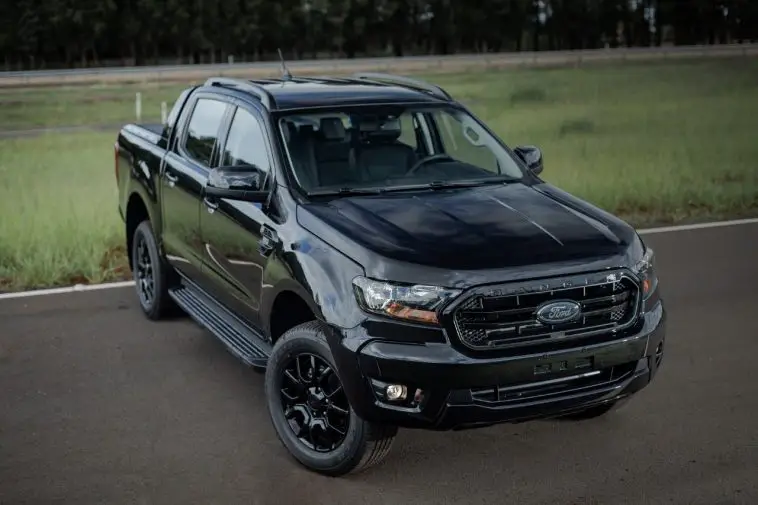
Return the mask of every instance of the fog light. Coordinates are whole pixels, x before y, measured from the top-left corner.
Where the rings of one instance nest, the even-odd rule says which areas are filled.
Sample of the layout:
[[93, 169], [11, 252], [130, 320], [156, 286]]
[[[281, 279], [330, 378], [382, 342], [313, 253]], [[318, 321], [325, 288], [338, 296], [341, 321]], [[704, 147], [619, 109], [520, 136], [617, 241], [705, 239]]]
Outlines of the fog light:
[[388, 400], [393, 401], [404, 400], [407, 395], [407, 389], [404, 385], [399, 385], [391, 384], [386, 387], [385, 393]]
[[424, 392], [420, 389], [416, 389], [414, 396], [413, 402], [414, 404], [418, 404], [422, 402], [424, 397]]

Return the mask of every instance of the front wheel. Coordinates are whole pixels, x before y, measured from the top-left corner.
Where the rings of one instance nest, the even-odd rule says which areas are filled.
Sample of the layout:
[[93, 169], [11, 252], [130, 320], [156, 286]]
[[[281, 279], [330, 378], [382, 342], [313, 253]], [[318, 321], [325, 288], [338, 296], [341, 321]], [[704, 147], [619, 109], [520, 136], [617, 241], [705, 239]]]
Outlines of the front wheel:
[[276, 342], [265, 371], [265, 388], [269, 413], [278, 437], [297, 461], [312, 471], [331, 476], [339, 476], [364, 470], [381, 462], [389, 454], [398, 427], [373, 424], [360, 419], [349, 404], [336, 370], [332, 355], [324, 335], [321, 323], [314, 321], [296, 326], [287, 332]]

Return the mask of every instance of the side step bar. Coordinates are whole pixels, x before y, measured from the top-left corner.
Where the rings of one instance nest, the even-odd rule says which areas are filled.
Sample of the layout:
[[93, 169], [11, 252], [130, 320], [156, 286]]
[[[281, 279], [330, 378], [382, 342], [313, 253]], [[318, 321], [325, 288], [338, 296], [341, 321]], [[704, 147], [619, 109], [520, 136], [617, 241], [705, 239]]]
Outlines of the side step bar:
[[169, 289], [169, 295], [193, 320], [209, 331], [223, 343], [231, 353], [247, 365], [259, 368], [265, 368], [271, 351], [271, 346], [258, 335], [260, 334], [228, 310], [210, 297], [192, 283], [183, 279], [177, 286]]

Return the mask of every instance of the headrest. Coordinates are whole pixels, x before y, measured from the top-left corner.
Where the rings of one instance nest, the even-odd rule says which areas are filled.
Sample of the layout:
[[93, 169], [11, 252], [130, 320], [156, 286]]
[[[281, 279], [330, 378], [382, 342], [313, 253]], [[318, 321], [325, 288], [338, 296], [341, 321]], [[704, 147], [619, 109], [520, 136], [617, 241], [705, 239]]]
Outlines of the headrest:
[[360, 119], [359, 128], [361, 132], [393, 131], [401, 129], [400, 119], [396, 118], [380, 119], [368, 118]]
[[345, 128], [340, 118], [331, 118], [327, 117], [320, 120], [320, 129], [323, 137], [328, 140], [343, 140], [345, 136]]
[[401, 136], [401, 126], [399, 118], [390, 118], [388, 119], [382, 119], [378, 120], [374, 119], [365, 119], [360, 122], [359, 127], [361, 134], [370, 139], [374, 140], [395, 140]]

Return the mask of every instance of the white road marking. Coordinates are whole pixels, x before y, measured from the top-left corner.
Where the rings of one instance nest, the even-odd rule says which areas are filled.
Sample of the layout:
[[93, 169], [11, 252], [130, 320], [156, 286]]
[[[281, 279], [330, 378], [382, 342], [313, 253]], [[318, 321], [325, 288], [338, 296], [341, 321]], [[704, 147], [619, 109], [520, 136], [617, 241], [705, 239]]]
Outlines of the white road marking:
[[637, 230], [641, 234], [645, 234], [666, 233], [682, 231], [707, 229], [712, 228], [738, 226], [748, 224], [758, 224], [758, 218], [747, 218], [738, 220], [722, 221], [699, 223], [687, 225], [680, 225]]
[[0, 294], [0, 300], [7, 299], [47, 295], [63, 294], [86, 291], [93, 291], [110, 289], [134, 286], [134, 281], [118, 282], [86, 285], [80, 284], [72, 286], [56, 288], [34, 290], [22, 292], [15, 292]]
[[[85, 285], [80, 284], [67, 287], [35, 290], [22, 292], [15, 292], [0, 294], [0, 300], [20, 298], [35, 296], [75, 293], [85, 291], [93, 291], [127, 287], [134, 286], [134, 281], [119, 282]], [[643, 235], [705, 229], [737, 226], [749, 224], [758, 224], [758, 218], [748, 218], [736, 220], [710, 222], [693, 224], [651, 228], [647, 229], [639, 229], [638, 232]]]

